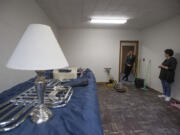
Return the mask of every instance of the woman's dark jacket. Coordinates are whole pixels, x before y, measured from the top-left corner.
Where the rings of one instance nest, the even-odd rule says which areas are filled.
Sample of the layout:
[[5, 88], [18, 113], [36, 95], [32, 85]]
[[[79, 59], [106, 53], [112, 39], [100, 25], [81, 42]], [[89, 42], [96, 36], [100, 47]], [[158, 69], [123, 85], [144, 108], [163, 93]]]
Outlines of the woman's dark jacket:
[[128, 64], [132, 66], [133, 66], [134, 62], [135, 62], [136, 58], [133, 54], [132, 56], [127, 56], [126, 62], [126, 66]]
[[163, 60], [165, 61], [161, 64], [168, 67], [168, 69], [161, 68], [160, 74], [159, 77], [161, 80], [165, 80], [170, 83], [174, 82], [175, 71], [177, 64], [177, 60], [173, 57], [170, 58], [165, 60]]

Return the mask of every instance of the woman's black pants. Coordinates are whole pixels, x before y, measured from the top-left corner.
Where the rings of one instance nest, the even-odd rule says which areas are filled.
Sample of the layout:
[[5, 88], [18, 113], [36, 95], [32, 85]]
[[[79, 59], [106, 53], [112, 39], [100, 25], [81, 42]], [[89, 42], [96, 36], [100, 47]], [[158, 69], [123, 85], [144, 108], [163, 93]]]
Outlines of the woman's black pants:
[[124, 79], [128, 80], [128, 76], [129, 76], [132, 69], [132, 66], [129, 66], [125, 65], [125, 69], [124, 74], [125, 74], [123, 78]]

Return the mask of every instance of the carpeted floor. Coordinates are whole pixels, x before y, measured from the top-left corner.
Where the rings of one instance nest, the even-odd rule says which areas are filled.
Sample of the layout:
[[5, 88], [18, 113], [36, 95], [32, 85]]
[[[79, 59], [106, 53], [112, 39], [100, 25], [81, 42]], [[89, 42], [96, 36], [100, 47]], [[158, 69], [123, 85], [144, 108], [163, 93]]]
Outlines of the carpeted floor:
[[149, 91], [138, 90], [131, 86], [130, 86], [128, 91], [125, 93], [119, 93], [115, 91], [111, 88], [109, 88], [104, 85], [98, 85], [98, 92], [102, 124], [105, 135], [180, 135], [180, 110], [177, 109], [169, 105], [170, 104], [157, 97], [157, 93], [149, 90]]

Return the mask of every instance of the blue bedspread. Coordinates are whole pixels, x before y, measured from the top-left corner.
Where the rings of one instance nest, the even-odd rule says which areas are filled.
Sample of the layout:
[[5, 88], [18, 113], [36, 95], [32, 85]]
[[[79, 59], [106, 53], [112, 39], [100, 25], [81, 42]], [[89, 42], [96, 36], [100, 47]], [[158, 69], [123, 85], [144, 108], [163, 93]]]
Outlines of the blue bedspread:
[[[87, 69], [83, 77], [76, 80], [74, 80], [64, 84], [65, 85], [71, 84], [74, 83], [79, 82], [85, 79], [88, 79], [88, 86], [82, 87], [75, 87], [73, 88], [74, 92], [72, 97], [70, 101], [65, 107], [56, 109], [51, 109], [54, 115], [47, 123], [45, 123], [38, 125], [34, 123], [31, 122], [30, 118], [26, 119], [20, 126], [8, 132], [0, 132], [0, 135], [103, 135], [103, 131], [101, 125], [101, 121], [99, 111], [96, 83], [95, 78], [92, 72], [88, 69]], [[0, 103], [7, 100], [8, 99], [18, 93], [19, 93], [32, 86], [33, 84], [34, 79], [32, 79], [28, 81], [18, 85], [0, 94]]]

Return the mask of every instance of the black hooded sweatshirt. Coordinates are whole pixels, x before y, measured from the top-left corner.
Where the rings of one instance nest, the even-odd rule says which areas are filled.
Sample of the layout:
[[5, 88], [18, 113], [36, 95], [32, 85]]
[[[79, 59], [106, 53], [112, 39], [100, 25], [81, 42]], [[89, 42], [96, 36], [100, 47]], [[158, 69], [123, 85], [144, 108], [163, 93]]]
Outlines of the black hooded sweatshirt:
[[161, 68], [160, 74], [159, 77], [161, 80], [164, 80], [168, 82], [169, 83], [175, 82], [174, 81], [175, 71], [177, 64], [177, 60], [173, 57], [170, 58], [165, 60], [163, 60], [165, 61], [161, 64], [168, 67], [168, 69]]

